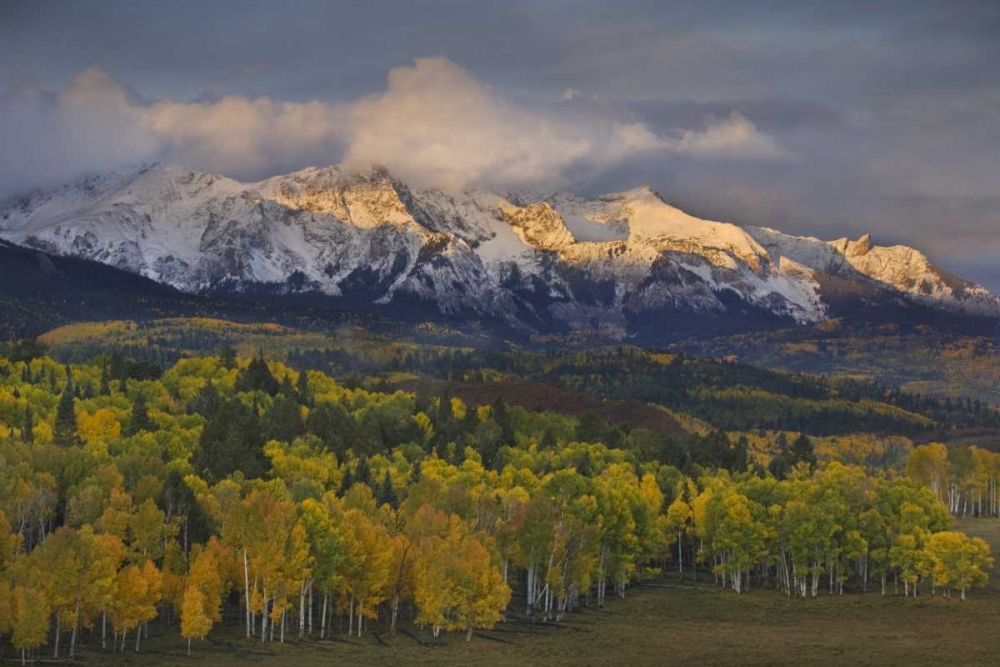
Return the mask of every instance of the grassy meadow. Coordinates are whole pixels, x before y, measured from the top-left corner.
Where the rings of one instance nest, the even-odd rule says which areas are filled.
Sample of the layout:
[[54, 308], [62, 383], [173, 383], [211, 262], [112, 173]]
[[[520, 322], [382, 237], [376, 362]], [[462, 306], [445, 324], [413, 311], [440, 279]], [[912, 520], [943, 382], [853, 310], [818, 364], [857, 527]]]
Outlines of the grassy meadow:
[[[830, 596], [824, 590], [816, 600], [789, 599], [774, 590], [753, 590], [741, 596], [706, 582], [704, 571], [698, 583], [669, 574], [628, 590], [627, 600], [611, 600], [604, 609], [585, 608], [556, 624], [533, 624], [516, 619], [466, 641], [463, 635], [450, 635], [434, 641], [429, 634], [404, 624], [405, 633], [390, 638], [384, 631], [374, 631], [359, 639], [339, 635], [333, 640], [260, 644], [242, 639], [237, 621], [216, 628], [205, 642], [195, 642], [191, 658], [175, 629], [162, 635], [154, 625], [141, 653], [109, 654], [89, 647], [82, 655], [82, 664], [151, 666], [196, 664], [301, 667], [320, 665], [476, 665], [517, 666], [563, 664], [603, 666], [626, 665], [768, 666], [773, 665], [854, 665], [887, 666], [996, 665], [1000, 659], [1000, 572], [994, 571], [989, 586], [973, 591], [967, 601], [924, 595], [917, 599], [891, 596], [881, 597], [877, 591]], [[996, 555], [1000, 549], [1000, 520], [959, 520], [957, 529], [988, 540]]]

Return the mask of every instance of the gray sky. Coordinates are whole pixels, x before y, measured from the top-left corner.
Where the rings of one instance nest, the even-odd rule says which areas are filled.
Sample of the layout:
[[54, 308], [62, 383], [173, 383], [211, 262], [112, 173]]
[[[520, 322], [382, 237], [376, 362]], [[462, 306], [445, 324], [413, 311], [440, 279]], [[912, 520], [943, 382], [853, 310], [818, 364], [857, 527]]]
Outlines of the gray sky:
[[872, 232], [878, 242], [915, 244], [949, 269], [1000, 290], [1000, 1], [819, 2], [511, 0], [500, 2], [403, 0], [250, 2], [122, 1], [27, 2], [0, 0], [0, 194], [57, 182], [81, 173], [159, 159], [251, 179], [319, 163], [383, 164], [411, 181], [444, 187], [539, 185], [592, 192], [651, 185], [672, 202], [702, 216], [830, 237]]

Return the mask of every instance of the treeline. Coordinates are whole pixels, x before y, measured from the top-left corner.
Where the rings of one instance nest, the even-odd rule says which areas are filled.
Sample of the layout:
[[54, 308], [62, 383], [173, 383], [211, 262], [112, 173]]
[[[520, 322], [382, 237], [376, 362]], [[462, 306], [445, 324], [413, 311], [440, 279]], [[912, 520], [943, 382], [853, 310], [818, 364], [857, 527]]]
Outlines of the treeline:
[[708, 477], [689, 487], [667, 510], [668, 521], [698, 541], [698, 553], [711, 561], [717, 581], [739, 593], [750, 589], [751, 584], [777, 587], [790, 596], [816, 597], [822, 587], [832, 594], [843, 594], [845, 585], [854, 584], [865, 591], [874, 582], [885, 596], [890, 580], [896, 593], [901, 582], [905, 595], [917, 596], [922, 586], [950, 596], [951, 590], [959, 591], [963, 600], [968, 589], [985, 583], [994, 559], [985, 541], [948, 530], [951, 520], [944, 505], [927, 488], [912, 480], [869, 477], [860, 469], [834, 463], [812, 476], [779, 481], [771, 477]]
[[939, 442], [916, 447], [911, 451], [906, 470], [907, 476], [928, 485], [954, 516], [996, 517], [1000, 515], [1000, 455], [973, 445], [949, 448]]
[[572, 351], [510, 351], [438, 346], [380, 340], [362, 332], [333, 340], [310, 330], [267, 331], [265, 325], [242, 325], [239, 334], [213, 320], [161, 320], [132, 324], [127, 331], [114, 331], [107, 342], [99, 338], [60, 346], [60, 360], [79, 363], [107, 350], [109, 345], [117, 346], [125, 356], [145, 359], [166, 368], [187, 356], [216, 350], [229, 342], [242, 342], [264, 350], [295, 367], [321, 371], [354, 385], [407, 372], [448, 381], [487, 382], [516, 379], [545, 383], [599, 398], [639, 400], [663, 405], [675, 411], [693, 415], [727, 431], [776, 430], [807, 432], [817, 436], [840, 435], [862, 431], [885, 433], [914, 433], [942, 427], [1000, 428], [1000, 412], [994, 406], [969, 398], [937, 398], [904, 391], [871, 381], [777, 372], [737, 362], [689, 357], [622, 346]]
[[630, 583], [667, 568], [709, 567], [719, 582], [742, 593], [754, 586], [776, 586], [792, 596], [820, 593], [901, 581], [907, 594], [928, 586], [962, 592], [982, 583], [992, 560], [984, 542], [948, 531], [949, 513], [932, 491], [916, 481], [879, 479], [835, 463], [818, 472], [807, 437], [785, 443], [771, 472], [751, 469], [743, 446], [718, 433], [705, 436], [701, 444], [716, 452], [714, 463], [688, 460], [684, 471], [646, 455], [627, 433], [619, 449], [600, 441], [615, 430], [602, 422], [505, 406], [470, 406], [448, 395], [437, 399], [401, 392], [381, 393], [343, 386], [321, 372], [299, 372], [262, 358], [238, 359], [230, 350], [220, 357], [183, 360], [160, 374], [144, 365], [106, 358], [69, 368], [44, 357], [23, 361], [0, 360], [0, 634], [25, 656], [45, 645], [74, 656], [80, 643], [106, 650], [138, 649], [149, 634], [175, 630], [190, 642], [227, 619], [258, 641], [330, 636], [339, 623], [358, 636], [376, 625], [392, 634], [404, 620], [432, 630], [471, 633], [516, 615], [555, 620], [582, 604], [602, 605], [608, 594], [624, 597]]
[[542, 382], [602, 398], [643, 400], [696, 416], [726, 430], [772, 430], [805, 431], [815, 435], [834, 435], [861, 431], [882, 432], [915, 432], [943, 425], [951, 427], [1000, 427], [1000, 410], [977, 399], [930, 397], [885, 386], [877, 382], [777, 372], [742, 363], [653, 352], [630, 347], [607, 347], [577, 351], [519, 352], [435, 349], [399, 350], [389, 359], [362, 358], [343, 350], [293, 351], [288, 360], [299, 367], [320, 369], [340, 375], [352, 372], [412, 372], [448, 380], [492, 381], [498, 378], [514, 378]]

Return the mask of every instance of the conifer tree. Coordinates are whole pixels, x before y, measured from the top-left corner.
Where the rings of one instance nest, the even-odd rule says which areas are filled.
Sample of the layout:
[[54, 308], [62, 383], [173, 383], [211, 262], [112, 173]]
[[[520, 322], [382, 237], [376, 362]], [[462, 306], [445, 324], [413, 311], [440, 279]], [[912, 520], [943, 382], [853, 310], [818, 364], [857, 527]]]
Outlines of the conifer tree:
[[111, 394], [109, 370], [106, 356], [102, 361], [100, 384], [100, 395], [107, 396]]
[[220, 348], [219, 352], [220, 362], [223, 367], [229, 370], [231, 370], [236, 367], [237, 361], [237, 354], [235, 348], [227, 342]]
[[34, 442], [33, 419], [33, 414], [30, 402], [26, 407], [24, 417], [24, 421], [22, 429], [22, 440], [29, 444]]
[[266, 412], [262, 421], [262, 425], [265, 440], [277, 440], [283, 442], [291, 442], [303, 433], [304, 426], [302, 421], [299, 402], [294, 398], [294, 391], [290, 397], [282, 389], [282, 394], [275, 399], [270, 409]]
[[354, 472], [355, 482], [371, 486], [371, 481], [369, 465], [366, 457], [361, 457], [358, 461]]
[[280, 385], [271, 372], [261, 352], [256, 355], [245, 369], [241, 369], [237, 376], [236, 385], [237, 391], [261, 391], [271, 396], [275, 396], [279, 391]]
[[397, 506], [398, 502], [398, 498], [389, 471], [386, 471], [381, 484], [378, 495], [379, 504], [387, 504], [393, 507]]
[[132, 403], [131, 415], [125, 435], [132, 436], [144, 431], [152, 431], [156, 430], [156, 425], [149, 414], [145, 396], [141, 391], [137, 391]]
[[75, 393], [71, 375], [67, 372], [67, 382], [58, 404], [53, 431], [55, 443], [60, 446], [67, 447], [76, 443], [77, 421], [75, 410]]
[[299, 374], [296, 387], [297, 394], [300, 402], [305, 405], [311, 405], [311, 393], [308, 380], [308, 371], [302, 370]]

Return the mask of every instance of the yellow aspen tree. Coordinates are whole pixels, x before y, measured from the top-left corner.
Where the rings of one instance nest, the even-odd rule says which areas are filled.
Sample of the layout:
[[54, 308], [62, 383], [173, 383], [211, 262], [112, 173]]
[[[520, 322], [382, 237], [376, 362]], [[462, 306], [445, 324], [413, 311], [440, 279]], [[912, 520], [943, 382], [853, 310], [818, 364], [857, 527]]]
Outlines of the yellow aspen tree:
[[200, 591], [196, 585], [189, 584], [184, 593], [181, 611], [181, 636], [187, 640], [187, 653], [191, 656], [191, 640], [196, 637], [203, 639], [211, 629], [213, 621], [206, 609], [206, 596]]
[[124, 653], [125, 641], [128, 633], [132, 628], [136, 630], [135, 652], [139, 651], [141, 632], [140, 625], [156, 617], [156, 606], [162, 595], [162, 574], [151, 561], [146, 561], [141, 566], [131, 565], [120, 571], [116, 579], [115, 596], [110, 615], [115, 631], [122, 633], [122, 650]]
[[390, 563], [391, 578], [389, 587], [391, 592], [391, 601], [390, 634], [395, 636], [396, 632], [399, 610], [401, 600], [412, 595], [413, 581], [414, 549], [410, 541], [404, 535], [396, 535], [391, 538], [391, 551], [392, 555]]
[[167, 524], [165, 516], [152, 499], [148, 499], [137, 507], [134, 513], [129, 518], [128, 524], [130, 539], [129, 544], [132, 550], [139, 560], [158, 559], [162, 556], [166, 538], [172, 536], [176, 531], [177, 525]]
[[79, 418], [78, 434], [83, 442], [89, 445], [98, 444], [104, 442], [110, 438], [118, 438], [121, 434], [121, 426], [114, 411], [105, 408], [96, 410], [93, 414], [82, 413]]
[[0, 510], [0, 572], [5, 571], [13, 560], [16, 553], [20, 550], [23, 539], [22, 534], [12, 532], [7, 518], [3, 510]]
[[453, 516], [450, 520], [447, 536], [443, 537], [431, 537], [425, 543], [415, 564], [415, 599], [419, 610], [417, 621], [431, 625], [433, 634], [437, 637], [441, 630], [465, 630], [470, 640], [475, 627], [490, 628], [502, 618], [502, 611], [509, 602], [511, 593], [498, 568], [494, 566], [489, 552], [476, 537], [468, 533], [468, 529], [458, 517]]
[[946, 445], [937, 443], [915, 447], [911, 451], [907, 462], [906, 471], [907, 477], [914, 479], [931, 488], [939, 499], [946, 500], [946, 490], [945, 485], [948, 468], [948, 455]]
[[41, 591], [45, 596], [55, 621], [55, 628], [53, 636], [53, 658], [59, 658], [61, 638], [65, 627], [75, 627], [81, 581], [85, 564], [84, 548], [78, 533], [73, 529], [62, 527], [55, 531], [38, 547], [30, 554]]
[[95, 536], [95, 556], [88, 573], [91, 583], [84, 605], [84, 615], [101, 615], [101, 638], [102, 650], [106, 649], [107, 621], [117, 595], [117, 579], [120, 567], [127, 554], [127, 549], [121, 539], [114, 535], [102, 534]]
[[22, 664], [25, 664], [25, 655], [45, 644], [49, 630], [49, 621], [51, 613], [51, 608], [43, 592], [32, 588], [18, 586], [12, 590], [12, 631], [11, 642], [13, 646], [21, 651]]
[[222, 602], [226, 589], [227, 582], [222, 571], [223, 563], [231, 559], [231, 553], [213, 536], [205, 547], [201, 548], [192, 560], [188, 580], [188, 586], [195, 586], [204, 596], [204, 607], [208, 618], [214, 622], [221, 621], [221, 610]]
[[108, 504], [97, 523], [96, 527], [99, 532], [114, 535], [123, 541], [127, 541], [130, 522], [134, 511], [132, 496], [119, 487], [111, 489]]
[[678, 573], [683, 575], [683, 538], [690, 528], [692, 517], [692, 511], [690, 506], [684, 499], [682, 493], [678, 495], [669, 506], [665, 516], [666, 528], [676, 536]]
[[363, 631], [364, 620], [377, 618], [378, 606], [388, 597], [388, 587], [392, 574], [392, 553], [389, 534], [384, 526], [376, 523], [361, 510], [351, 509], [345, 513], [339, 526], [346, 552], [343, 595], [342, 606], [346, 606], [349, 616], [349, 635], [354, 632], [353, 623], [357, 620], [356, 632], [360, 637]]
[[13, 619], [13, 602], [12, 598], [13, 592], [8, 581], [0, 577], [0, 635], [11, 632]]
[[931, 563], [931, 572], [936, 587], [944, 587], [946, 596], [950, 597], [951, 588], [959, 590], [962, 601], [966, 599], [966, 591], [970, 588], [984, 585], [988, 579], [988, 570], [992, 567], [993, 558], [988, 544], [980, 538], [970, 538], [962, 533], [950, 531], [941, 531], [928, 536], [925, 545], [925, 552]]

